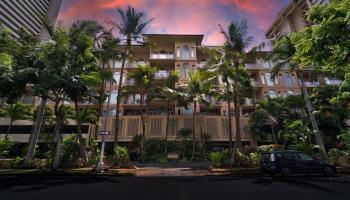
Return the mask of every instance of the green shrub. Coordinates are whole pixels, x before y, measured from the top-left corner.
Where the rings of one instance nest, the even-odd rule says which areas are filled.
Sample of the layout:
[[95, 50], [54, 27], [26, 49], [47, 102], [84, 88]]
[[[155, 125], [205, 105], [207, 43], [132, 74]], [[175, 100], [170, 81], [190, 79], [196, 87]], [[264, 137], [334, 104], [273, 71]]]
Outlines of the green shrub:
[[[145, 145], [145, 154], [143, 159], [146, 161], [154, 161], [159, 162], [167, 158], [167, 156], [164, 151], [165, 147], [167, 141], [157, 138], [154, 138], [146, 140]], [[168, 152], [170, 152], [176, 150], [174, 146], [174, 145], [169, 143], [168, 146]]]
[[128, 149], [126, 147], [116, 146], [114, 150], [115, 155], [116, 159], [116, 162], [117, 160], [118, 164], [122, 164], [123, 165], [128, 163], [129, 162], [129, 158]]
[[222, 161], [222, 165], [224, 166], [228, 166], [230, 165], [230, 161], [231, 159], [232, 153], [231, 149], [224, 149], [226, 150], [222, 151], [223, 156]]
[[63, 141], [61, 149], [61, 164], [65, 166], [70, 165], [71, 165], [79, 158], [80, 152], [80, 147], [78, 143], [76, 141], [76, 137], [75, 135], [71, 135], [63, 140]]
[[18, 157], [16, 157], [16, 158], [10, 161], [11, 168], [15, 169], [19, 169], [24, 168], [24, 158]]
[[260, 163], [260, 154], [256, 152], [252, 152], [254, 153], [250, 153], [249, 156], [249, 166], [252, 167], [258, 167]]
[[223, 157], [223, 153], [221, 152], [211, 152], [209, 155], [209, 157], [214, 167], [217, 168], [221, 166], [221, 162]]
[[99, 161], [100, 155], [100, 149], [98, 148], [98, 144], [96, 140], [94, 139], [90, 139], [88, 143], [89, 148], [88, 155], [88, 160], [89, 158], [88, 163], [89, 165], [93, 165], [97, 163]]
[[14, 142], [12, 140], [8, 139], [0, 139], [0, 157], [4, 156], [8, 156], [12, 146], [14, 145]]

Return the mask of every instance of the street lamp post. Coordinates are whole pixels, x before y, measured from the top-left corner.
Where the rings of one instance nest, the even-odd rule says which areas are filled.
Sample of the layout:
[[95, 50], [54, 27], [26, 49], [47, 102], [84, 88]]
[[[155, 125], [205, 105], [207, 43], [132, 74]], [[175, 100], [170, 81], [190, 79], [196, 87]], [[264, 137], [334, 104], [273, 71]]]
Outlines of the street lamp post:
[[101, 148], [100, 157], [99, 161], [97, 165], [97, 170], [98, 172], [103, 173], [104, 171], [104, 165], [103, 158], [104, 154], [105, 142], [105, 135], [109, 135], [109, 131], [101, 131], [100, 130], [99, 135], [102, 135], [102, 141]]

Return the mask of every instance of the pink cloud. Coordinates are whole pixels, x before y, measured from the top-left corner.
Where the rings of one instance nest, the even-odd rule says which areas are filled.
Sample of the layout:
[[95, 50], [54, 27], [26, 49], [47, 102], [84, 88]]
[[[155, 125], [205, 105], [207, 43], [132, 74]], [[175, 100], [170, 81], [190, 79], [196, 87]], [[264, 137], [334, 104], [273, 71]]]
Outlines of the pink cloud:
[[127, 5], [131, 5], [139, 11], [143, 11], [147, 14], [148, 18], [154, 17], [155, 19], [146, 31], [149, 33], [189, 34], [205, 34], [204, 40], [205, 44], [216, 45], [222, 44], [223, 41], [218, 32], [218, 24], [222, 24], [225, 28], [230, 21], [247, 18], [249, 20], [250, 28], [252, 34], [262, 36], [281, 6], [278, 2], [287, 0], [65, 0], [65, 5], [58, 19], [68, 24], [78, 19], [94, 19], [100, 22], [109, 21], [117, 21], [119, 16], [115, 10], [116, 7], [123, 7]]

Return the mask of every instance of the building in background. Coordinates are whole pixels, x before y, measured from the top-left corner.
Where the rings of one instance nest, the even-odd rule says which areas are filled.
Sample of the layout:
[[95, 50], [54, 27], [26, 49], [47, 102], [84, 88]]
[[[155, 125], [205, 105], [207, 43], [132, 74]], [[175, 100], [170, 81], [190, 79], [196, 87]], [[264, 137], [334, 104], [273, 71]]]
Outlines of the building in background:
[[44, 21], [47, 21], [50, 25], [54, 26], [61, 6], [62, 0], [0, 0], [0, 24], [7, 28], [11, 30], [13, 36], [18, 37], [18, 31], [21, 27], [25, 27], [32, 35], [38, 35], [44, 39], [48, 37], [47, 33], [43, 25]]

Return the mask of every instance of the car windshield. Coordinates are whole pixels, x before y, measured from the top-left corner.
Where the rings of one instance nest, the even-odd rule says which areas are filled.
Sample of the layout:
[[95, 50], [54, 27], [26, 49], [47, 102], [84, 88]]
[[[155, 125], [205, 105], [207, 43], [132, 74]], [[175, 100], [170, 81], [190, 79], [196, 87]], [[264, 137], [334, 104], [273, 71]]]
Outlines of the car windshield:
[[305, 154], [299, 153], [298, 156], [299, 156], [301, 160], [309, 161], [314, 160], [311, 156]]

